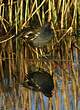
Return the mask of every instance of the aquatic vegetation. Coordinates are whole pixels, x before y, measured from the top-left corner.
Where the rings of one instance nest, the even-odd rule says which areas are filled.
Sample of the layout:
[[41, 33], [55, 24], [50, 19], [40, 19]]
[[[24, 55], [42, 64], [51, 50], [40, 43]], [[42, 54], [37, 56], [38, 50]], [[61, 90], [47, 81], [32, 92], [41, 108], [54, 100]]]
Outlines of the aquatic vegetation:
[[[80, 31], [80, 1], [74, 0], [67, 0], [69, 1], [63, 0], [1, 0], [0, 3], [0, 87], [0, 96], [2, 108], [0, 109], [8, 108], [11, 106], [18, 108], [18, 105], [22, 106], [22, 108], [30, 110], [32, 109], [32, 103], [35, 102], [33, 107], [34, 109], [39, 107], [40, 110], [46, 110], [44, 98], [43, 94], [39, 93], [35, 93], [29, 90], [25, 91], [25, 88], [19, 87], [18, 83], [20, 83], [28, 72], [28, 67], [34, 65], [35, 67], [42, 68], [49, 72], [51, 76], [53, 72], [53, 78], [54, 84], [55, 94], [51, 99], [47, 99], [47, 108], [49, 109], [58, 110], [60, 109], [61, 101], [63, 106], [62, 106], [61, 110], [63, 109], [67, 110], [72, 109], [78, 110], [80, 109], [79, 105], [80, 89], [80, 57]], [[20, 37], [17, 36], [24, 28], [32, 30], [34, 27], [37, 32], [37, 27], [42, 27], [46, 22], [50, 22], [51, 21], [52, 23], [52, 27], [54, 31], [52, 38], [49, 44], [41, 48], [37, 48], [37, 46], [33, 47], [27, 42], [27, 38], [23, 38], [22, 36], [23, 36], [25, 32], [20, 34]], [[57, 83], [60, 79], [61, 83], [61, 89], [59, 88]], [[9, 94], [10, 91], [12, 91], [13, 91], [15, 95], [11, 96]], [[17, 95], [20, 95], [18, 101], [17, 98], [16, 92], [21, 92]], [[17, 81], [13, 76], [14, 73], [18, 77]], [[71, 92], [70, 90], [69, 92], [69, 83], [71, 84], [70, 87]], [[7, 96], [6, 97], [5, 92], [8, 92]], [[38, 107], [38, 102], [40, 102], [40, 104]], [[33, 33], [28, 33], [29, 35]], [[9, 86], [10, 87], [5, 87], [5, 86]], [[9, 89], [11, 90], [9, 91], [7, 91]], [[20, 102], [19, 104], [19, 100], [20, 98]], [[69, 97], [72, 96], [71, 98]], [[40, 100], [37, 99], [39, 98]], [[64, 99], [64, 104], [63, 102]]]

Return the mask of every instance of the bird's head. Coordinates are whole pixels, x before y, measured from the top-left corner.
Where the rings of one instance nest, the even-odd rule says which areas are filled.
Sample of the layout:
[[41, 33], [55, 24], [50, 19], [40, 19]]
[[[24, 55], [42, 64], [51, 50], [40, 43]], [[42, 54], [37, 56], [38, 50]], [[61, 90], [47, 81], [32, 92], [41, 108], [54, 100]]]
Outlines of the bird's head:
[[42, 32], [49, 34], [49, 33], [53, 33], [53, 30], [51, 21], [49, 22], [48, 22], [45, 24], [43, 26], [41, 30], [42, 30]]

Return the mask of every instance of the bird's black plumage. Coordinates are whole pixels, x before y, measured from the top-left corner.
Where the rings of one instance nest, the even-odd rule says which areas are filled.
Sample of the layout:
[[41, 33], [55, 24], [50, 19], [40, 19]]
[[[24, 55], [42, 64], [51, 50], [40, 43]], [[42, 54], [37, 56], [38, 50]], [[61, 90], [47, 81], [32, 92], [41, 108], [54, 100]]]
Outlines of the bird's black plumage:
[[26, 76], [22, 84], [23, 86], [33, 90], [36, 91], [41, 91], [45, 96], [50, 97], [52, 96], [52, 91], [54, 88], [53, 77], [47, 72], [43, 70], [39, 70], [37, 71], [29, 72], [27, 76], [27, 78]]
[[[21, 35], [18, 35], [24, 37], [22, 38], [27, 38], [27, 44], [28, 42], [31, 46], [38, 47], [42, 47], [46, 45], [47, 45], [47, 42], [48, 44], [51, 40], [54, 34], [51, 24], [51, 22], [48, 22], [41, 27], [42, 28], [36, 29], [36, 28], [31, 30], [31, 32], [29, 28], [29, 30], [26, 28], [22, 30]], [[33, 30], [33, 31], [32, 32], [32, 30]]]
[[49, 21], [48, 23], [42, 26], [40, 30], [36, 33], [33, 40], [32, 41], [34, 46], [37, 47], [42, 47], [46, 45], [46, 44], [50, 42], [53, 36], [53, 29], [51, 27], [51, 23]]

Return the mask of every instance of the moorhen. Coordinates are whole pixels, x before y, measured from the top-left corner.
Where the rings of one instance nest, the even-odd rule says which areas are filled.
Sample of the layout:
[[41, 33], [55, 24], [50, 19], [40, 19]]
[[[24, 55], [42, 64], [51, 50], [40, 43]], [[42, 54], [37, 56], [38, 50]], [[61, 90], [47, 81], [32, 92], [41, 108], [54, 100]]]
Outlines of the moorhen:
[[53, 28], [52, 30], [51, 22], [47, 22], [47, 23], [42, 26], [42, 27], [37, 30], [37, 32], [29, 31], [28, 32], [26, 28], [25, 31], [23, 29], [23, 34], [24, 32], [23, 37], [23, 38], [27, 38], [27, 42], [34, 46], [35, 47], [42, 47], [46, 45], [48, 44], [46, 43], [49, 43], [54, 35]]
[[23, 82], [22, 83], [23, 87], [25, 87], [31, 89], [35, 91], [41, 91], [44, 95], [48, 97], [52, 97], [53, 93], [52, 95], [54, 87], [53, 77], [46, 71], [42, 69], [40, 69], [32, 72], [29, 72], [26, 77], [25, 77]]

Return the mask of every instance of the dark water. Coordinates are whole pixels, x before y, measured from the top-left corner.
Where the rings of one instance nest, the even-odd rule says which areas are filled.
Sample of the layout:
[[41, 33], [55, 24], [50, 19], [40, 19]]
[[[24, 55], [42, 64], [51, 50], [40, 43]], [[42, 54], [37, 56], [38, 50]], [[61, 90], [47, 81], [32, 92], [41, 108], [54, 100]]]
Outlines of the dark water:
[[[49, 98], [48, 98], [41, 93], [37, 92], [34, 92], [31, 90], [26, 89], [20, 85], [19, 88], [15, 89], [15, 88], [13, 89], [9, 88], [2, 91], [2, 88], [0, 91], [0, 110], [50, 110], [48, 109], [53, 110], [56, 110], [56, 98], [55, 94], [52, 98], [52, 105], [50, 105], [49, 100]], [[58, 93], [59, 103], [58, 107], [59, 105], [59, 110], [67, 110], [66, 107], [65, 102], [65, 98], [62, 92], [62, 81], [60, 80], [57, 81], [58, 87]], [[71, 110], [76, 110], [75, 107], [75, 102], [72, 90], [72, 82], [69, 82], [68, 87], [67, 93], [69, 108]], [[80, 110], [80, 100], [79, 100], [80, 98], [78, 98], [77, 107], [78, 110]], [[51, 106], [51, 109], [50, 108]]]
[[[62, 80], [57, 80], [57, 91], [58, 89], [57, 94], [58, 92], [57, 97], [55, 94], [50, 100], [40, 92], [35, 92], [31, 90], [25, 88], [20, 85], [15, 86], [14, 82], [11, 83], [9, 87], [9, 85], [7, 80], [5, 78], [4, 83], [5, 84], [1, 83], [0, 84], [0, 110], [80, 110], [80, 93], [75, 97], [73, 93], [74, 93], [73, 90], [72, 81], [67, 81], [67, 89], [64, 91], [66, 92], [65, 95], [63, 90], [62, 92]], [[80, 65], [76, 65], [76, 59], [74, 56], [74, 62], [75, 74], [78, 67], [78, 69], [80, 74]], [[58, 69], [55, 69], [55, 73], [60, 74], [61, 72], [59, 66]], [[80, 90], [79, 90], [80, 88], [78, 88], [78, 93]], [[67, 97], [67, 101], [65, 101], [66, 99]], [[58, 103], [57, 105], [57, 101], [58, 99]], [[58, 108], [58, 109], [56, 108], [57, 106]], [[51, 103], [50, 101], [51, 99]]]

